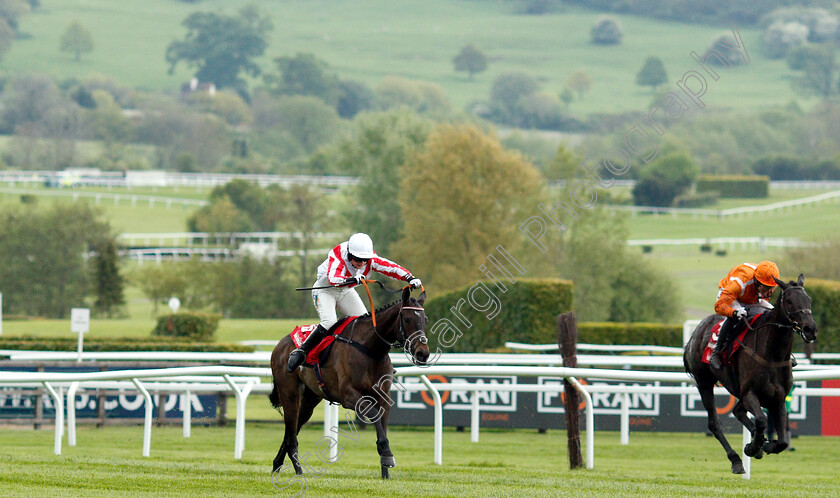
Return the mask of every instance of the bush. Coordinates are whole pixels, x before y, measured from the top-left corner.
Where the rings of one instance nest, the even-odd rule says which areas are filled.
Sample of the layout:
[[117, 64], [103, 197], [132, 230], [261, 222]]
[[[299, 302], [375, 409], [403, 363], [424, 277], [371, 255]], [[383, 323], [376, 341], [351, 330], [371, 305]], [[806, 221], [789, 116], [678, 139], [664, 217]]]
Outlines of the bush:
[[592, 322], [578, 323], [578, 342], [589, 344], [632, 345], [652, 345], [676, 347], [683, 347], [682, 324], [634, 323]]
[[663, 206], [667, 207], [672, 205], [676, 197], [686, 191], [691, 185], [697, 174], [697, 167], [688, 155], [680, 153], [672, 153], [658, 158], [640, 172], [638, 181], [632, 190], [634, 201], [637, 205], [648, 206]]
[[215, 332], [218, 327], [218, 323], [221, 317], [220, 315], [214, 314], [191, 312], [181, 312], [162, 316], [161, 315], [155, 328], [152, 332], [152, 335], [186, 338], [196, 341], [212, 341]]
[[[429, 334], [430, 346], [433, 352], [439, 347], [442, 352], [483, 352], [489, 349], [502, 347], [506, 341], [533, 343], [555, 343], [557, 333], [556, 316], [572, 309], [573, 296], [571, 282], [557, 279], [530, 279], [511, 284], [504, 280], [508, 292], [502, 294], [492, 282], [477, 283], [470, 287], [461, 288], [429, 300], [425, 307], [430, 321]], [[477, 301], [489, 302], [486, 291], [480, 292], [481, 284], [495, 296], [500, 304], [499, 313], [490, 319], [485, 316], [493, 312], [488, 309], [482, 314], [468, 304], [468, 293], [475, 288], [473, 299]], [[458, 309], [461, 299], [460, 312], [473, 325], [467, 329], [453, 312], [452, 308]], [[442, 319], [446, 319], [459, 330], [444, 335]], [[458, 331], [464, 334], [457, 338]]]
[[696, 190], [698, 193], [707, 192], [716, 192], [723, 198], [766, 198], [769, 194], [769, 177], [765, 176], [729, 175], [702, 175], [697, 179]]
[[620, 44], [623, 34], [622, 29], [617, 21], [610, 17], [605, 16], [598, 19], [591, 29], [590, 33], [592, 44], [609, 45]]
[[[815, 352], [835, 352], [840, 351], [840, 281], [812, 279], [806, 279], [805, 286], [808, 293], [812, 299], [812, 312], [818, 327], [818, 336], [815, 346]], [[797, 341], [799, 345], [796, 349], [801, 349], [801, 341]]]
[[[228, 343], [215, 343], [186, 341], [181, 338], [173, 337], [137, 337], [89, 338], [84, 339], [84, 352], [132, 351], [167, 351], [212, 352], [253, 352], [255, 347]], [[0, 337], [0, 349], [15, 350], [54, 351], [77, 351], [77, 337], [73, 336], [48, 337], [24, 336], [7, 337]]]

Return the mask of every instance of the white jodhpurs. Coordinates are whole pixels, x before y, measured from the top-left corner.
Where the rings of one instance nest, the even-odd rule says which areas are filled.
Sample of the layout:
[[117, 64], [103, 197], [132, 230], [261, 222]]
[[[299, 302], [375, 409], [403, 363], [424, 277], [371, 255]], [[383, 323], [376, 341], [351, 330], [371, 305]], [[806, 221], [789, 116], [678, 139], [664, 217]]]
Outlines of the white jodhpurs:
[[329, 288], [325, 289], [312, 290], [312, 294], [313, 302], [320, 319], [320, 325], [329, 330], [337, 321], [337, 311], [343, 315], [352, 316], [358, 316], [367, 313], [368, 311], [359, 295], [354, 289], [348, 288]]

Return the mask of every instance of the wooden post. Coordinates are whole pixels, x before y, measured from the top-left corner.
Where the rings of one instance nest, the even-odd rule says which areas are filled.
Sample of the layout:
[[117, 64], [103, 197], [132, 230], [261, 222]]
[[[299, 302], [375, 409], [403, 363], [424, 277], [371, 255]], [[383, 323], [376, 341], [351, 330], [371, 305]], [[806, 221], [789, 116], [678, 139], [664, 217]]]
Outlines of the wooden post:
[[[581, 450], [580, 437], [579, 397], [575, 388], [569, 381], [564, 379], [564, 404], [567, 432], [567, 437], [570, 469], [580, 468], [584, 466]], [[558, 343], [563, 359], [563, 367], [577, 368], [576, 353], [577, 333], [575, 316], [573, 312], [559, 314], [557, 318], [558, 330]]]

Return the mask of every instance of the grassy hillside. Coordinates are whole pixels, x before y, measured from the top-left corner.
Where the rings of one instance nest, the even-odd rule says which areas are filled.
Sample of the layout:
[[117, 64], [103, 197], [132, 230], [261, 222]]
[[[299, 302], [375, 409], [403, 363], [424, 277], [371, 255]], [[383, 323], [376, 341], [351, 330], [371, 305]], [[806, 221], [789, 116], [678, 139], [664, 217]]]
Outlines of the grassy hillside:
[[[568, 76], [584, 69], [593, 79], [592, 90], [571, 104], [570, 111], [579, 115], [648, 108], [652, 100], [649, 90], [635, 85], [635, 76], [648, 56], [661, 57], [672, 83], [697, 65], [690, 59], [690, 51], [704, 52], [716, 35], [732, 28], [691, 25], [627, 16], [615, 16], [624, 27], [624, 41], [620, 46], [606, 47], [589, 44], [589, 30], [600, 13], [569, 7], [551, 15], [537, 16], [512, 15], [513, 3], [457, 0], [431, 0], [423, 2], [391, 2], [384, 0], [272, 0], [257, 3], [273, 20], [275, 26], [266, 55], [259, 61], [264, 71], [275, 72], [274, 57], [310, 51], [328, 62], [343, 79], [355, 79], [374, 87], [388, 74], [435, 82], [443, 87], [457, 109], [475, 100], [487, 99], [493, 78], [508, 71], [523, 71], [539, 79], [546, 93], [557, 96]], [[0, 64], [0, 69], [6, 76], [35, 71], [59, 78], [103, 76], [128, 86], [175, 92], [192, 74], [192, 69], [180, 64], [173, 75], [168, 75], [164, 52], [171, 41], [183, 38], [182, 20], [194, 10], [234, 13], [251, 0], [207, 0], [194, 4], [165, 0], [42, 0], [41, 7], [22, 19], [21, 30], [26, 36], [16, 41]], [[752, 59], [748, 66], [723, 73], [719, 81], [710, 84], [706, 97], [708, 105], [736, 108], [756, 108], [787, 102], [793, 98], [784, 61], [769, 61], [759, 54], [759, 30], [739, 28]], [[93, 34], [95, 50], [75, 63], [71, 54], [59, 52], [59, 39], [71, 21], [77, 20]], [[476, 44], [489, 58], [488, 70], [470, 81], [464, 73], [455, 73], [451, 60], [466, 43]]]

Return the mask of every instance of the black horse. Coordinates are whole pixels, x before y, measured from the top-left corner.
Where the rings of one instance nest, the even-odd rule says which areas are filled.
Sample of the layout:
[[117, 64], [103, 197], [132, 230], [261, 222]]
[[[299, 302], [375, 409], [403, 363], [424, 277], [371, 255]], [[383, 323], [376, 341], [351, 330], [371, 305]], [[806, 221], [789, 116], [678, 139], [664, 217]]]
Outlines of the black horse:
[[[718, 370], [701, 361], [704, 349], [709, 341], [712, 327], [724, 317], [717, 315], [708, 316], [697, 326], [685, 348], [683, 357], [686, 371], [694, 377], [704, 406], [708, 414], [708, 427], [723, 447], [731, 463], [732, 473], [745, 473], [742, 460], [729, 444], [723, 432], [714, 401], [713, 388], [718, 381], [738, 400], [732, 410], [733, 415], [752, 433], [752, 439], [743, 450], [747, 456], [761, 458], [766, 453], [779, 453], [789, 446], [789, 436], [786, 429], [787, 415], [785, 408], [785, 397], [792, 387], [792, 371], [791, 356], [794, 332], [799, 333], [805, 342], [814, 342], [818, 330], [811, 311], [811, 300], [804, 288], [804, 276], [800, 275], [797, 281], [786, 283], [775, 279], [782, 291], [775, 308], [756, 319], [731, 363]], [[761, 407], [766, 408], [775, 424], [778, 440], [765, 441], [767, 419]], [[753, 414], [754, 422], [748, 418], [747, 411]]]
[[371, 421], [376, 428], [377, 444], [383, 478], [389, 478], [388, 468], [396, 466], [387, 437], [387, 426], [389, 409], [392, 402], [389, 395], [394, 371], [388, 353], [391, 348], [402, 346], [415, 364], [425, 364], [430, 355], [425, 330], [427, 320], [423, 307], [426, 298], [424, 290], [416, 300], [410, 296], [411, 289], [407, 286], [403, 291], [401, 300], [374, 312], [375, 318], [370, 314], [363, 315], [347, 326], [333, 345], [330, 354], [321, 365], [324, 387], [322, 389], [313, 368], [300, 368], [291, 373], [287, 373], [287, 364], [290, 353], [294, 347], [291, 336], [284, 337], [273, 350], [271, 361], [274, 388], [269, 396], [272, 406], [283, 411], [286, 435], [273, 463], [273, 473], [281, 468], [288, 454], [297, 475], [303, 474], [298, 457], [297, 433], [309, 419], [315, 407], [324, 399], [339, 403], [345, 408], [354, 410], [362, 420]]

